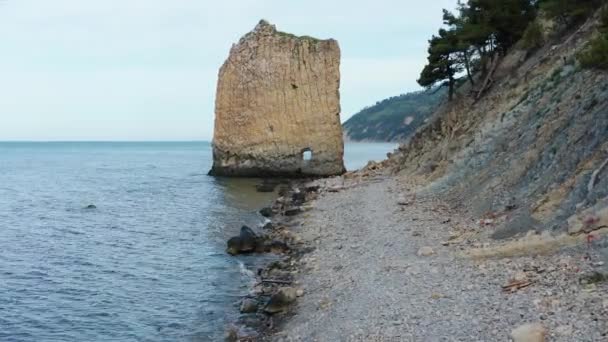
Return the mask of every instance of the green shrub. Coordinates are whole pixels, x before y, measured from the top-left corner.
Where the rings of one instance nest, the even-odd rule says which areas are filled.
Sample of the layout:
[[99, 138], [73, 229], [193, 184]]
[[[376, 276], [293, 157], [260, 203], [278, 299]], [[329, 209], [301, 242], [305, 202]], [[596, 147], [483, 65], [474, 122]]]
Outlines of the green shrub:
[[568, 26], [582, 23], [591, 15], [593, 14], [595, 10], [604, 4], [606, 0], [540, 0], [539, 3], [541, 9], [545, 11], [550, 18], [555, 18], [559, 22]]
[[608, 35], [608, 7], [604, 7], [601, 12], [600, 15], [600, 25], [598, 29], [602, 35]]
[[522, 39], [523, 48], [529, 50], [537, 48], [541, 46], [544, 42], [544, 38], [543, 29], [541, 25], [538, 21], [534, 21], [529, 24], [524, 33]]
[[581, 64], [584, 68], [608, 69], [608, 37], [602, 35], [592, 40], [582, 52], [580, 52], [578, 57]]
[[590, 41], [583, 51], [579, 53], [578, 57], [582, 67], [587, 68], [603, 69], [608, 70], [608, 8], [604, 8], [600, 15], [600, 25], [598, 29], [600, 33], [599, 36]]

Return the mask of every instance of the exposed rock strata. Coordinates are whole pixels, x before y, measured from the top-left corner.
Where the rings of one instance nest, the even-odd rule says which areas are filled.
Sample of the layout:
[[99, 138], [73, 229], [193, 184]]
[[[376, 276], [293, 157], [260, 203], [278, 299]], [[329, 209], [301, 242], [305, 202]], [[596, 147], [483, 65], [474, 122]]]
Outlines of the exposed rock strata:
[[[232, 176], [302, 176], [307, 175], [322, 176], [344, 173], [342, 129], [340, 123], [339, 85], [340, 81], [339, 65], [340, 61], [340, 52], [337, 40], [319, 40], [309, 37], [299, 37], [277, 31], [274, 25], [261, 21], [252, 32], [248, 33], [231, 49], [229, 57], [220, 70], [217, 90], [215, 127], [213, 145], [214, 164], [210, 174]], [[312, 156], [306, 159], [307, 152]]]
[[[500, 216], [500, 220], [492, 219], [496, 238], [508, 238], [529, 230], [574, 231], [591, 230], [602, 227], [602, 209], [597, 204], [608, 199], [608, 171], [605, 165], [608, 153], [608, 74], [579, 68], [576, 55], [583, 49], [596, 30], [597, 21], [592, 19], [578, 29], [559, 37], [527, 56], [525, 51], [514, 49], [503, 58], [496, 69], [494, 85], [476, 102], [462, 91], [454, 102], [436, 113], [435, 118], [397, 151], [388, 163], [393, 165], [394, 171], [427, 184], [426, 189], [431, 192], [439, 191], [455, 207], [466, 207], [477, 217]], [[584, 211], [583, 217], [572, 217]], [[584, 210], [593, 207], [592, 213]]]

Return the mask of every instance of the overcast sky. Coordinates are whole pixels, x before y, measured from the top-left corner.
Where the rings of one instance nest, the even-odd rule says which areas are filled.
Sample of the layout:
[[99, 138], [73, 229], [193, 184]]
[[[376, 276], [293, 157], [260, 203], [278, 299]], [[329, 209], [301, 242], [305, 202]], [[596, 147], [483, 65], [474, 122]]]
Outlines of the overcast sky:
[[419, 89], [415, 81], [425, 61], [427, 40], [441, 25], [441, 8], [453, 8], [457, 0], [377, 0], [373, 1], [297, 0], [0, 0], [0, 140], [210, 140], [212, 136], [215, 88], [218, 70], [227, 56], [230, 46], [264, 17], [280, 30], [302, 35], [338, 39], [342, 52], [341, 81], [342, 121], [362, 108], [384, 98]]

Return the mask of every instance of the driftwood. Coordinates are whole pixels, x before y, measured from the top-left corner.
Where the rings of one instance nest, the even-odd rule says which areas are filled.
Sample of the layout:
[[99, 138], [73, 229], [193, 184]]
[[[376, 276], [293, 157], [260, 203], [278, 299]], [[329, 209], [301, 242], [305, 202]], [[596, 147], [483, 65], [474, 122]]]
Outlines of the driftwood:
[[588, 192], [591, 192], [593, 189], [597, 181], [597, 178], [598, 176], [608, 164], [608, 159], [606, 159], [600, 166], [600, 167], [593, 172], [590, 180], [588, 184]]
[[271, 283], [280, 284], [284, 284], [289, 285], [287, 284], [292, 284], [292, 281], [285, 280], [271, 279], [263, 279], [262, 278], [261, 283]]
[[530, 286], [533, 283], [530, 281], [513, 281], [506, 285], [502, 286], [502, 290], [505, 292], [514, 292], [520, 289]]

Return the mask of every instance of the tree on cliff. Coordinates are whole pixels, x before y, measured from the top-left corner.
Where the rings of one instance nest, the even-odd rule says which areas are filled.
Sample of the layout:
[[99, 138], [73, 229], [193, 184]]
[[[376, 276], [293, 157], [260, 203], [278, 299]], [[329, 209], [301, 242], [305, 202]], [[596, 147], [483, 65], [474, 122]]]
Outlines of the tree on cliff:
[[473, 75], [475, 71], [475, 66], [480, 64], [482, 73], [486, 72], [486, 63], [496, 52], [504, 54], [521, 38], [528, 25], [536, 16], [536, 0], [469, 0], [465, 3], [458, 2], [457, 15], [444, 9], [443, 21], [447, 28], [439, 29], [439, 36], [434, 36], [429, 40], [428, 57], [428, 64], [423, 68], [418, 82], [421, 86], [429, 88], [437, 85], [449, 87], [449, 100], [453, 99], [456, 81], [459, 73], [466, 70], [466, 75], [471, 85], [475, 84]]
[[486, 39], [486, 43], [492, 48], [504, 54], [511, 47], [521, 38], [528, 25], [536, 16], [536, 10], [535, 5], [536, 1], [532, 0], [469, 0], [461, 14], [465, 16], [464, 20], [474, 22], [477, 26], [483, 30], [478, 34], [487, 34]]
[[459, 55], [462, 51], [454, 30], [439, 29], [439, 36], [434, 36], [429, 40], [428, 59], [428, 63], [422, 71], [420, 77], [417, 81], [421, 86], [431, 88], [441, 82], [440, 86], [447, 86], [449, 90], [448, 93], [448, 98], [451, 102], [453, 98], [456, 78], [455, 77], [458, 73], [462, 71], [462, 66], [460, 62]]

